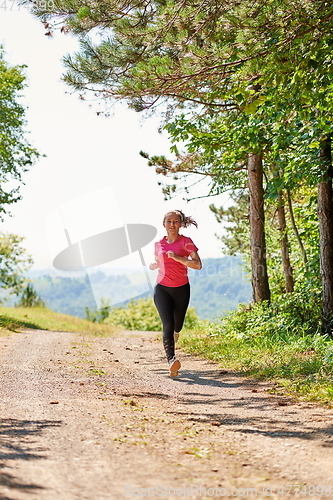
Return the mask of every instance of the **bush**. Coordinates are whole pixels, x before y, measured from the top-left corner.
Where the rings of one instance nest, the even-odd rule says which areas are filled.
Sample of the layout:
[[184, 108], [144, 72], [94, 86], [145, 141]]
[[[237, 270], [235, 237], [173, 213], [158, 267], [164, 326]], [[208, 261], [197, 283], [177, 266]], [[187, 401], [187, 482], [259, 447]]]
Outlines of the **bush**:
[[92, 322], [100, 323], [104, 323], [107, 318], [108, 318], [110, 311], [111, 307], [108, 300], [102, 297], [101, 300], [99, 309], [90, 309], [87, 305], [85, 308], [85, 319]]
[[280, 391], [313, 401], [320, 401], [333, 407], [333, 340], [321, 331], [320, 296], [315, 288], [303, 285], [294, 292], [273, 298], [271, 304], [265, 303], [245, 305], [223, 317], [221, 322], [217, 324], [212, 323], [202, 324], [181, 336], [180, 345], [186, 351], [216, 361], [223, 369], [239, 371], [257, 379], [273, 380]]
[[[151, 298], [141, 298], [128, 303], [126, 307], [113, 308], [105, 322], [106, 323], [114, 325], [119, 325], [129, 330], [150, 331], [161, 331], [162, 327], [160, 318], [156, 309], [154, 302]], [[193, 307], [190, 307], [187, 312], [184, 324], [184, 328], [191, 329], [197, 324], [199, 320]]]
[[276, 340], [280, 339], [283, 341], [291, 335], [295, 335], [301, 337], [305, 335], [315, 335], [321, 332], [321, 309], [320, 296], [317, 290], [307, 286], [299, 286], [295, 292], [277, 296], [273, 298], [271, 304], [264, 302], [256, 304], [244, 305], [240, 305], [237, 311], [233, 311], [221, 319], [224, 332], [252, 342], [257, 338], [267, 337]]
[[24, 290], [19, 298], [19, 302], [16, 305], [16, 307], [45, 307], [45, 303], [37, 293], [36, 291], [31, 284], [28, 284]]

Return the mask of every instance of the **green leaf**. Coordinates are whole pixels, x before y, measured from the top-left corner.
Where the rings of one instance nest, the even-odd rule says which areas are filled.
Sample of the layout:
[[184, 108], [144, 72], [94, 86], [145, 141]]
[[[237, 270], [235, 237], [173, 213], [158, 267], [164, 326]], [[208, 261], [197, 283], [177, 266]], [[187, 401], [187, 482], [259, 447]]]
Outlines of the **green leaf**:
[[79, 19], [83, 19], [89, 17], [91, 13], [90, 7], [84, 6], [80, 8], [77, 14], [77, 18]]

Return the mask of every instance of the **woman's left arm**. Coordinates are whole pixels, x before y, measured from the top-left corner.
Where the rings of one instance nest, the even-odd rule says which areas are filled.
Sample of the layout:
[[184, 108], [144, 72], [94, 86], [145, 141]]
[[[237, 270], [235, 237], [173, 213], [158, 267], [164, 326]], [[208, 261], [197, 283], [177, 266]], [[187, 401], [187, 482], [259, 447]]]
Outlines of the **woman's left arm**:
[[168, 251], [167, 254], [169, 258], [173, 258], [174, 260], [183, 264], [190, 268], [197, 269], [195, 270], [200, 270], [202, 267], [202, 263], [197, 251], [192, 252], [189, 256], [190, 257], [183, 257], [176, 254], [172, 251]]

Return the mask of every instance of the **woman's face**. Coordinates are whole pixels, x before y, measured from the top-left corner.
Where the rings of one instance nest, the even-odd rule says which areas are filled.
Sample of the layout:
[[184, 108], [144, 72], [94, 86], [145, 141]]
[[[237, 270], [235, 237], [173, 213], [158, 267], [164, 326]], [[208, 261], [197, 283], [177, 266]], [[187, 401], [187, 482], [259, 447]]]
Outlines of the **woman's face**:
[[181, 220], [180, 222], [180, 217], [177, 213], [171, 212], [165, 216], [165, 218], [163, 224], [169, 234], [178, 234], [179, 231], [182, 225]]

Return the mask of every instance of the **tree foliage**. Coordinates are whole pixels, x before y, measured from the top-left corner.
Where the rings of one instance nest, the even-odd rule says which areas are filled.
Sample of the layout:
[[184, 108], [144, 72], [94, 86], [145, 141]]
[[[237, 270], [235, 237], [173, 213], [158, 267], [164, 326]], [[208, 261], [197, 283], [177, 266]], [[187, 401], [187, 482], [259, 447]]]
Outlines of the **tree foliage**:
[[45, 307], [45, 303], [34, 288], [29, 282], [21, 294], [18, 303], [15, 305], [18, 307]]
[[26, 251], [21, 244], [24, 238], [13, 234], [0, 233], [0, 283], [3, 288], [8, 289], [19, 295], [26, 281], [24, 274], [31, 266], [33, 262], [30, 256], [26, 254]]
[[85, 319], [86, 319], [92, 322], [102, 323], [108, 318], [110, 311], [111, 308], [109, 300], [104, 298], [101, 298], [100, 305], [99, 309], [90, 309], [88, 305], [85, 308]]
[[[327, 44], [330, 39], [332, 9], [329, 1], [275, 0], [266, 1], [234, 0], [168, 0], [140, 0], [86, 1], [84, 7], [79, 0], [59, 0], [54, 3], [40, 4], [31, 2], [33, 12], [45, 22], [48, 30], [57, 27], [75, 34], [81, 38], [81, 49], [76, 55], [66, 57], [67, 70], [66, 81], [78, 90], [94, 90], [104, 97], [124, 97], [131, 100], [133, 105], [152, 106], [159, 97], [179, 98], [221, 107], [234, 107], [236, 101], [251, 113], [261, 100], [246, 99], [251, 93], [248, 87], [249, 81], [268, 80], [277, 74], [266, 71], [269, 65], [272, 70], [278, 61], [283, 70], [279, 74], [295, 72], [295, 68], [302, 72], [304, 66], [318, 69], [322, 60], [328, 55]], [[230, 91], [238, 84], [239, 95]]]
[[[24, 66], [11, 66], [5, 61], [3, 49], [0, 45], [0, 221], [3, 215], [8, 211], [7, 206], [20, 200], [19, 187], [22, 182], [22, 174], [30, 168], [40, 155], [36, 149], [31, 146], [26, 137], [26, 132], [25, 109], [19, 101], [21, 96], [21, 92], [25, 85]], [[16, 186], [5, 190], [7, 184], [13, 180]]]

